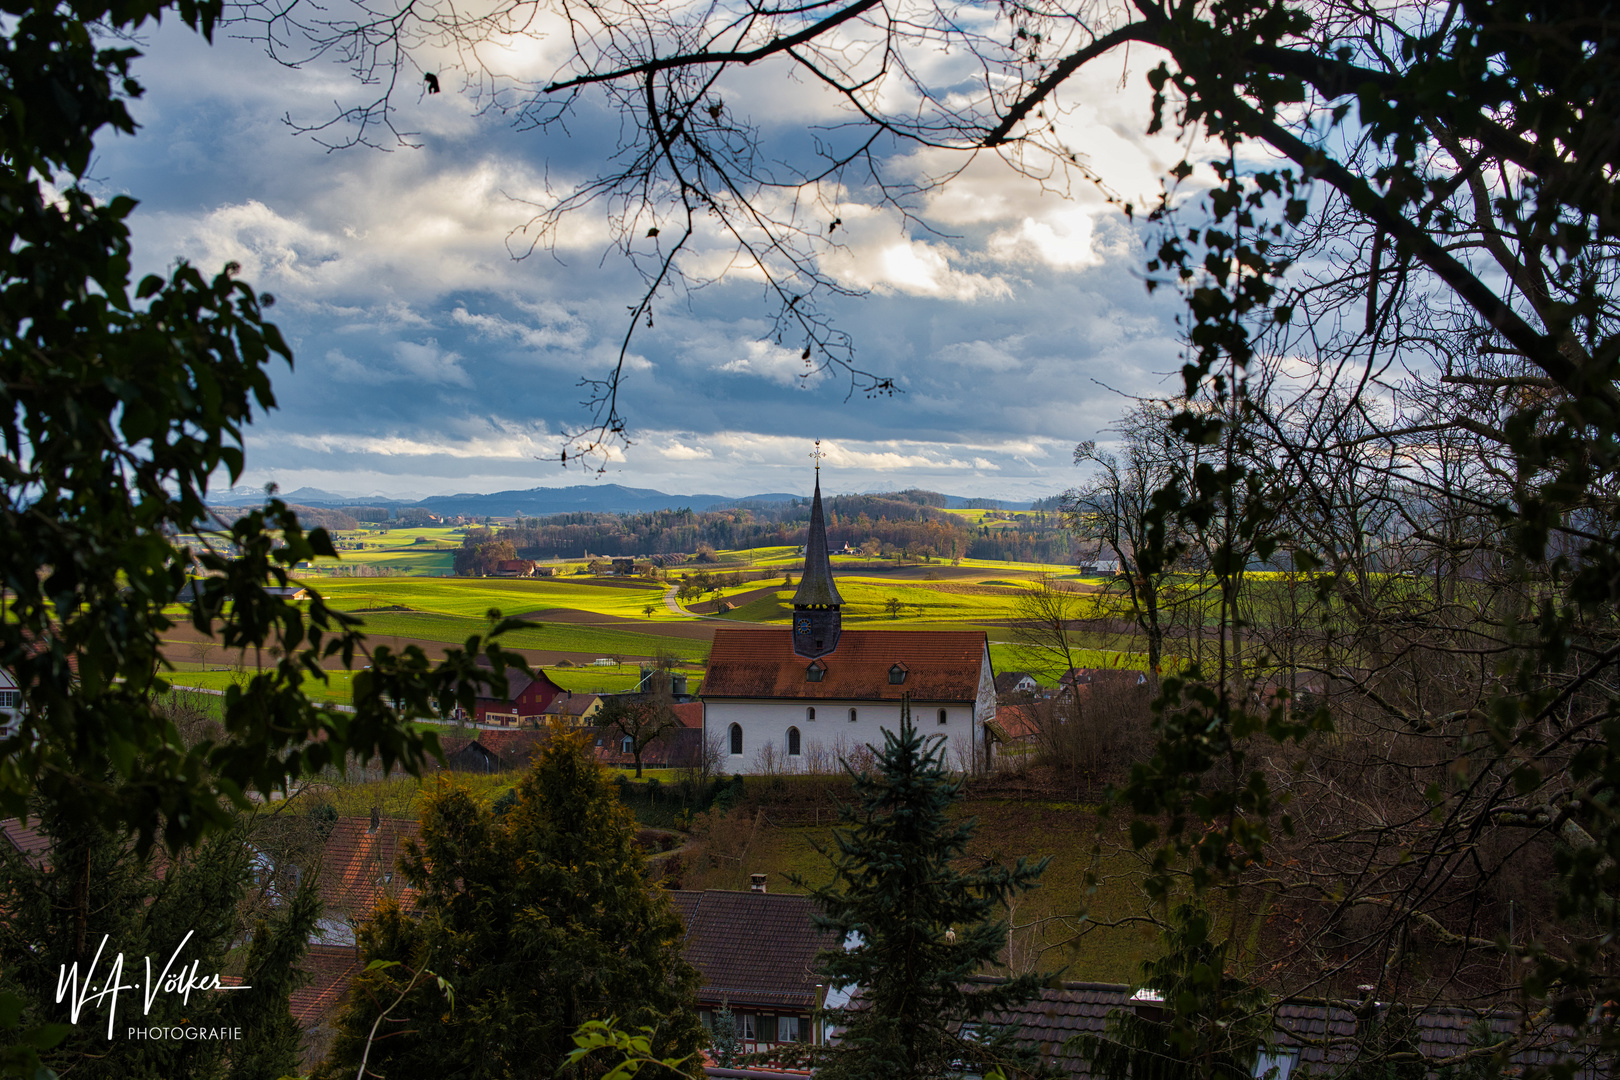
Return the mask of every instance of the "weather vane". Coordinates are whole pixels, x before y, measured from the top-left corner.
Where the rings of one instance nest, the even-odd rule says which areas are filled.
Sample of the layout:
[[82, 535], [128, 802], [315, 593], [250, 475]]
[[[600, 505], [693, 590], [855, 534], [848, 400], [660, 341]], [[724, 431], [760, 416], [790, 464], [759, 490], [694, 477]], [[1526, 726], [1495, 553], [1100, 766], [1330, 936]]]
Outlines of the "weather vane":
[[814, 449], [809, 456], [815, 460], [815, 469], [819, 474], [820, 460], [826, 455], [821, 449], [821, 439], [816, 439]]

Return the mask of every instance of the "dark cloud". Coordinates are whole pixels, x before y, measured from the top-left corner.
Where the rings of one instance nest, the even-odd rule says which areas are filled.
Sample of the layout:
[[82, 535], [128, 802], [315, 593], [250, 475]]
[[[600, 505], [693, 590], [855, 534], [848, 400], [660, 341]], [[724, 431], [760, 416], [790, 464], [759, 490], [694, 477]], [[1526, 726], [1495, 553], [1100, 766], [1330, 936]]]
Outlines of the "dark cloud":
[[[606, 124], [578, 124], [576, 137], [517, 131], [449, 91], [406, 106], [401, 121], [423, 130], [421, 149], [326, 151], [281, 119], [319, 116], [352, 89], [339, 69], [284, 70], [251, 44], [226, 38], [210, 49], [184, 29], [164, 28], [138, 68], [150, 92], [137, 106], [142, 133], [108, 142], [94, 170], [104, 188], [137, 196], [137, 248], [148, 270], [186, 256], [209, 270], [233, 258], [255, 284], [280, 298], [274, 314], [298, 352], [296, 370], [275, 380], [280, 409], [253, 427], [248, 481], [417, 494], [579, 482], [552, 463], [561, 431], [582, 425], [580, 377], [599, 376], [612, 364], [639, 281], [611, 247], [606, 220], [583, 216], [570, 223], [559, 247], [516, 260], [511, 253], [546, 182], [582, 175], [603, 152]], [[1072, 444], [1097, 435], [1125, 406], [1115, 390], [1142, 392], [1177, 367], [1173, 297], [1150, 300], [1134, 271], [1142, 259], [1136, 236], [1094, 200], [1078, 209], [988, 172], [963, 181], [964, 195], [937, 207], [951, 228], [907, 235], [892, 216], [850, 212], [850, 246], [834, 270], [872, 294], [837, 302], [831, 313], [855, 336], [861, 366], [894, 377], [905, 393], [869, 401], [834, 374], [801, 379], [800, 343], [767, 341], [769, 310], [758, 285], [740, 278], [659, 305], [654, 328], [637, 334], [622, 404], [638, 440], [609, 477], [632, 485], [735, 493], [802, 488], [807, 441], [820, 436], [839, 449], [829, 464], [845, 491], [920, 484], [961, 494], [1029, 498], [1068, 486]]]

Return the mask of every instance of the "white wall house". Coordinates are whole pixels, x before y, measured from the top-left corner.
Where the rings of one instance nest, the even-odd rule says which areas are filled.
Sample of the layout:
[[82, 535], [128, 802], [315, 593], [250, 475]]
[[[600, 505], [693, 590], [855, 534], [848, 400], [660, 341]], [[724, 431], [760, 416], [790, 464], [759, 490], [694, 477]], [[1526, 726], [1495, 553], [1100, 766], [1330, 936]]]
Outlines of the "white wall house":
[[22, 716], [22, 700], [20, 691], [14, 677], [10, 671], [0, 667], [0, 738], [9, 736], [16, 731]]
[[987, 640], [983, 632], [842, 630], [832, 652], [810, 659], [796, 653], [791, 629], [717, 630], [703, 686], [705, 738], [721, 748], [720, 769], [726, 773], [801, 772], [817, 767], [837, 769], [836, 759], [867, 745], [881, 750], [884, 730], [898, 731], [903, 696], [909, 696], [913, 724], [925, 735], [945, 737], [950, 767], [973, 773], [987, 768], [985, 724], [995, 718], [996, 696]]

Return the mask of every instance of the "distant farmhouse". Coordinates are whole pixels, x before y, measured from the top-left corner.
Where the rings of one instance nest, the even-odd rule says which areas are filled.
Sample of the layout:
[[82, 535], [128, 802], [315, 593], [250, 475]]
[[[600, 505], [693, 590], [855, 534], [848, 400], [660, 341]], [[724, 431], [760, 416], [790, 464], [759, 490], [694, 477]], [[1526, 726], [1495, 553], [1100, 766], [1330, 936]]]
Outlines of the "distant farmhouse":
[[926, 734], [946, 737], [953, 765], [968, 772], [990, 768], [994, 740], [988, 727], [997, 709], [995, 677], [984, 632], [843, 630], [841, 620], [842, 601], [831, 572], [818, 469], [802, 577], [793, 601], [794, 611], [791, 629], [716, 630], [702, 690], [705, 739], [720, 742], [722, 771], [738, 774], [799, 770], [807, 756], [868, 744], [882, 746], [884, 729], [899, 730], [902, 699], [909, 699], [914, 724]]
[[545, 723], [546, 711], [557, 697], [568, 693], [549, 678], [543, 670], [537, 670], [532, 677], [516, 670], [507, 669], [507, 694], [503, 697], [492, 696], [492, 690], [486, 685], [478, 687], [473, 721], [480, 724], [499, 724], [509, 726], [541, 725]]

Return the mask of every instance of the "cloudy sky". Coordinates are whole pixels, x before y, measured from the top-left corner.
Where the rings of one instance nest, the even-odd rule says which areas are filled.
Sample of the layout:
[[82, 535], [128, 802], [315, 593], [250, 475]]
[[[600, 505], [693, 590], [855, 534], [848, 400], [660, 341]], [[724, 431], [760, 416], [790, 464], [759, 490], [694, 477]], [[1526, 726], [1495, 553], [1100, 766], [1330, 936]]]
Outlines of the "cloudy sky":
[[[340, 66], [279, 67], [254, 42], [224, 38], [211, 48], [186, 29], [168, 27], [146, 38], [139, 136], [104, 140], [92, 171], [98, 190], [140, 199], [135, 222], [139, 270], [159, 270], [181, 257], [210, 270], [235, 259], [249, 281], [277, 297], [273, 315], [295, 349], [296, 368], [275, 377], [280, 408], [253, 425], [245, 483], [403, 496], [596, 482], [590, 474], [558, 467], [559, 432], [584, 422], [577, 380], [609, 369], [640, 283], [614, 249], [604, 216], [587, 212], [567, 223], [554, 250], [514, 259], [511, 238], [552, 190], [593, 172], [612, 118], [585, 113], [566, 132], [519, 131], [502, 115], [483, 115], [449, 75], [441, 95], [399, 94], [402, 126], [419, 133], [420, 149], [328, 151], [285, 121], [317, 122], [362, 94]], [[918, 222], [854, 202], [844, 211], [846, 246], [824, 265], [839, 283], [865, 292], [829, 308], [866, 369], [892, 376], [903, 394], [867, 400], [835, 377], [803, 381], [798, 350], [767, 341], [769, 310], [758, 283], [741, 276], [659, 307], [655, 327], [636, 336], [622, 404], [635, 442], [601, 480], [670, 491], [735, 495], [806, 488], [811, 439], [824, 439], [828, 487], [841, 492], [920, 486], [967, 496], [1034, 499], [1073, 484], [1072, 446], [1099, 434], [1126, 406], [1121, 393], [1154, 392], [1178, 365], [1174, 297], [1149, 298], [1141, 281], [1142, 236], [1087, 186], [1062, 199], [987, 158], [919, 206]], [[1178, 150], [1142, 135], [1147, 119], [1140, 58], [1094, 71], [1066, 136], [1119, 192], [1143, 200]], [[828, 108], [808, 87], [764, 70], [737, 94], [767, 137]], [[942, 165], [898, 152], [890, 164], [901, 174]]]

